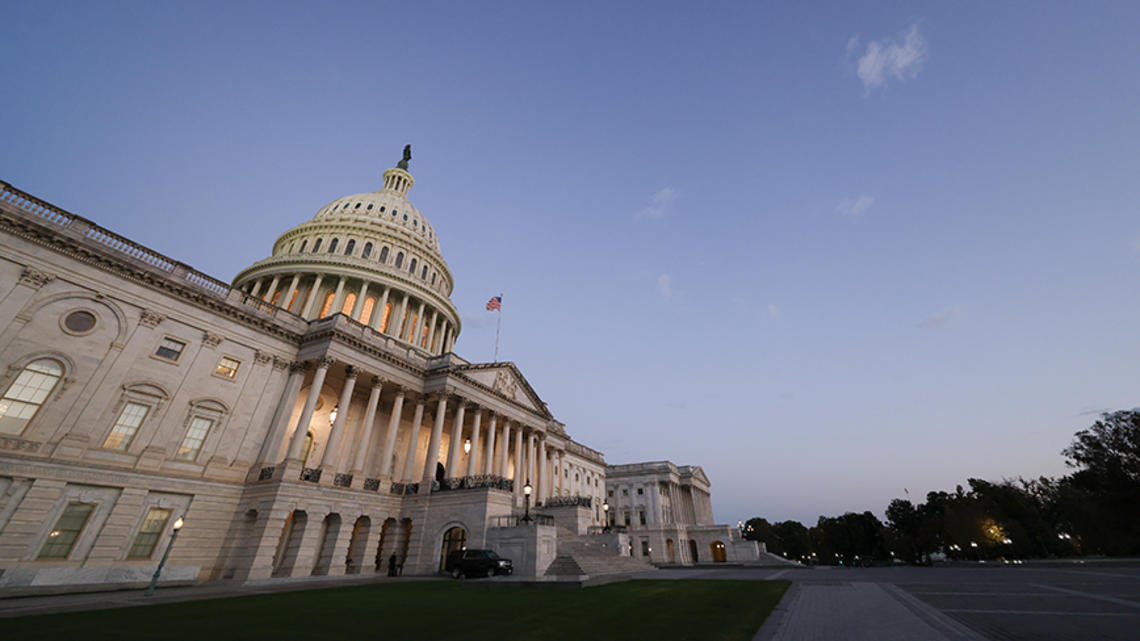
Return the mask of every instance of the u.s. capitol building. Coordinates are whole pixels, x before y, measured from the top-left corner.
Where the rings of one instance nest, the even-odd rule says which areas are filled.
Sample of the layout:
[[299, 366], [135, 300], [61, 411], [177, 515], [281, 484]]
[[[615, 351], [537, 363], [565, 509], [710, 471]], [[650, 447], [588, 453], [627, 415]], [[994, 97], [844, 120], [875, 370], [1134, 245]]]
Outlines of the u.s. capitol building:
[[[287, 577], [388, 572], [435, 574], [448, 550], [488, 546], [513, 559], [518, 575], [536, 577], [649, 569], [651, 565], [756, 560], [761, 551], [730, 527], [714, 525], [705, 472], [665, 462], [625, 465], [608, 469], [602, 453], [574, 440], [512, 362], [471, 363], [452, 352], [462, 321], [450, 297], [454, 284], [435, 229], [406, 197], [413, 184], [407, 153], [398, 166], [384, 172], [381, 190], [336, 199], [274, 241], [271, 255], [224, 283], [0, 181], [0, 594], [139, 585], [150, 578], [180, 517], [182, 523], [162, 576], [164, 583], [271, 580]], [[519, 522], [528, 506], [535, 520]]]

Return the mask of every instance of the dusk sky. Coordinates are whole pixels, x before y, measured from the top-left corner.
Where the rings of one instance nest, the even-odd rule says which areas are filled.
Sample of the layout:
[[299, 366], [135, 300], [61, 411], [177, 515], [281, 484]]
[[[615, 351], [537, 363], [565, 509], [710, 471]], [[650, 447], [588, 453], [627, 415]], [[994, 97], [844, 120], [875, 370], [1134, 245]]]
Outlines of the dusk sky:
[[891, 498], [953, 488], [967, 479], [1063, 474], [1062, 449], [1102, 411], [1136, 407], [1140, 352], [1140, 4], [1133, 2], [814, 3], [432, 2], [6, 2], [1, 11], [0, 179], [223, 280], [269, 254], [275, 238], [340, 196], [377, 190], [407, 142], [413, 145], [411, 200], [432, 222], [457, 285], [452, 297], [465, 321], [455, 351], [472, 362], [492, 360], [496, 314], [483, 310], [489, 296], [503, 294], [501, 359], [514, 361], [575, 439], [604, 453], [610, 464], [663, 459], [702, 466], [710, 478], [718, 523], [758, 516], [814, 523], [820, 514], [884, 509]]

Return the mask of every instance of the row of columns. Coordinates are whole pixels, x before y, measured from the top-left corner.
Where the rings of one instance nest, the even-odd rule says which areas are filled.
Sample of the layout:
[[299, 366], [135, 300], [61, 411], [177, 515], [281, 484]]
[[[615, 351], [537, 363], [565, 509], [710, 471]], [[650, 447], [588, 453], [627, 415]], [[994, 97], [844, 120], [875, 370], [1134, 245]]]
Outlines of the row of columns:
[[[410, 294], [396, 290], [391, 287], [362, 280], [349, 316], [354, 320], [366, 324], [375, 331], [399, 338], [436, 354], [451, 352], [454, 346], [455, 334], [454, 327], [437, 309], [428, 309], [426, 301], [412, 298]], [[303, 300], [293, 301], [295, 296], [299, 298], [301, 281], [306, 275], [299, 273], [293, 275], [287, 288], [280, 291], [278, 306], [311, 321], [320, 310], [314, 307], [323, 299], [320, 295], [324, 274], [316, 273], [311, 287]], [[247, 294], [271, 304], [282, 282], [281, 273], [256, 279]], [[334, 293], [329, 312], [334, 313], [344, 308], [348, 276], [339, 276], [335, 287], [328, 290]], [[381, 290], [368, 318], [363, 318], [365, 303], [372, 287]], [[382, 329], [386, 308], [390, 302], [392, 306], [387, 324]], [[261, 291], [268, 279], [268, 287]]]
[[[511, 470], [511, 441], [514, 436], [514, 493], [521, 498], [523, 484], [529, 480], [535, 485], [534, 500], [541, 501], [554, 494], [554, 488], [561, 490], [561, 476], [550, 473], [553, 465], [562, 470], [564, 451], [548, 448], [544, 432], [476, 405], [469, 400], [450, 393], [417, 396], [403, 469], [392, 470], [393, 454], [409, 389], [397, 384], [386, 430], [380, 442], [381, 451], [378, 476], [409, 483], [419, 481], [429, 485], [434, 480], [449, 404], [455, 405], [450, 427], [450, 436], [445, 468], [449, 478], [482, 475], [496, 475], [507, 479]], [[363, 480], [369, 455], [374, 449], [376, 416], [385, 379], [373, 377], [350, 469], [355, 484]], [[319, 462], [313, 466], [322, 470], [322, 478], [336, 474], [333, 464], [346, 430], [348, 412], [360, 371], [348, 365], [339, 398], [340, 411], [332, 424], [327, 442]], [[334, 363], [333, 359], [323, 358], [317, 361], [317, 366], [299, 418], [293, 428], [285, 460], [301, 463], [302, 450], [328, 370]], [[304, 367], [294, 367], [274, 421], [287, 420], [286, 408], [292, 407], [304, 376]], [[425, 409], [435, 404], [423, 469], [417, 478], [415, 469]], [[465, 425], [469, 409], [473, 414], [470, 436], [471, 448], [465, 469], [460, 469], [461, 451], [466, 440]], [[483, 431], [484, 418], [488, 427]]]

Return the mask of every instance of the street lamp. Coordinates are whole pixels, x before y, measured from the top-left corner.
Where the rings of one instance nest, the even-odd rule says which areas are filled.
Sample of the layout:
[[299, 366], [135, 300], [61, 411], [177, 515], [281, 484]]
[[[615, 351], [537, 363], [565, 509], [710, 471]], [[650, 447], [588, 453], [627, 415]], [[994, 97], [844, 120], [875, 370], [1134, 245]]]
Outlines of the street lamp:
[[144, 593], [144, 596], [153, 596], [157, 583], [174, 541], [179, 531], [184, 524], [184, 519], [180, 516], [172, 525], [172, 532], [167, 546], [148, 587]]
[[744, 534], [744, 526], [743, 521], [739, 520], [738, 521], [737, 527], [742, 538]]
[[471, 450], [472, 446], [471, 440], [470, 439], [466, 439], [463, 445], [464, 452], [465, 454], [469, 454]]
[[608, 501], [604, 501], [602, 505], [604, 520], [603, 532], [610, 532], [610, 521], [608, 515], [610, 508]]
[[533, 488], [528, 478], [523, 488], [525, 500], [525, 513], [522, 521], [527, 523], [531, 522], [531, 518], [529, 516], [529, 509], [530, 497], [533, 491]]

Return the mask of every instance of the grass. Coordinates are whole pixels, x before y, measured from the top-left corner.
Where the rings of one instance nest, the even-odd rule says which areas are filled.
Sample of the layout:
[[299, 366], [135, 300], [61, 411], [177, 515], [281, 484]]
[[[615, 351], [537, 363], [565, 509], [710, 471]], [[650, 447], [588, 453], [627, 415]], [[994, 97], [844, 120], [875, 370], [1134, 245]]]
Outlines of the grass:
[[394, 639], [482, 641], [534, 640], [637, 640], [750, 641], [788, 587], [785, 581], [675, 580], [638, 580], [583, 589], [463, 588], [456, 582], [389, 583], [106, 610], [0, 619], [0, 640], [13, 641], [28, 639], [83, 639], [150, 640], [189, 639], [212, 641], [235, 639]]

